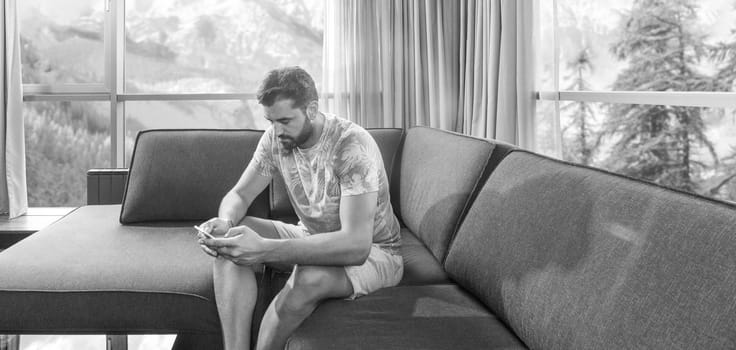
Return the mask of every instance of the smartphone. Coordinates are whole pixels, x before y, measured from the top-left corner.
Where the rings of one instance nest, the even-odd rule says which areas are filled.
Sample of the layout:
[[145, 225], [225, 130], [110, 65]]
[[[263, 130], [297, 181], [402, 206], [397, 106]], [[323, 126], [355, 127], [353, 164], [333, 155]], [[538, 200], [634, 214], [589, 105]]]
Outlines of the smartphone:
[[216, 238], [197, 225], [192, 226], [199, 232], [203, 234], [205, 236], [210, 239], [214, 239]]

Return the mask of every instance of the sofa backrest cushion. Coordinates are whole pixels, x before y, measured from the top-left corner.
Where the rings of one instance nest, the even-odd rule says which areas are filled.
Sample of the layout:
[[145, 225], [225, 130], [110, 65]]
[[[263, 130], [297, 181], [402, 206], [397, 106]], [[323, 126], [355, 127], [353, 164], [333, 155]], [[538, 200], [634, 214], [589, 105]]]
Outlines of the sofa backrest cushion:
[[734, 297], [736, 284], [736, 207], [727, 204], [598, 170], [569, 164], [523, 151], [512, 151], [495, 169], [471, 206], [450, 248], [445, 266], [451, 278], [469, 290], [509, 325], [530, 348], [566, 349], [679, 348], [736, 348], [736, 305]]
[[[403, 134], [403, 130], [394, 128], [380, 128], [378, 129], [366, 129], [375, 140], [381, 152], [388, 179], [392, 182], [392, 176], [394, 165], [394, 159], [401, 142]], [[283, 178], [280, 176], [274, 176], [271, 186], [270, 201], [271, 199], [270, 208], [272, 216], [277, 219], [292, 218], [297, 217], [290, 202]], [[392, 196], [392, 204], [396, 203]]]
[[399, 189], [398, 193], [401, 217], [405, 225], [427, 246], [438, 261], [443, 261], [450, 241], [464, 212], [470, 195], [477, 185], [494, 149], [494, 144], [486, 140], [426, 127], [416, 127], [408, 130], [404, 140], [400, 158]]
[[[216, 216], [221, 198], [234, 186], [250, 160], [263, 131], [245, 130], [146, 130], [138, 134], [132, 159], [119, 221], [124, 224], [161, 221], [202, 220]], [[250, 207], [249, 215], [268, 216], [267, 190], [263, 192]]]

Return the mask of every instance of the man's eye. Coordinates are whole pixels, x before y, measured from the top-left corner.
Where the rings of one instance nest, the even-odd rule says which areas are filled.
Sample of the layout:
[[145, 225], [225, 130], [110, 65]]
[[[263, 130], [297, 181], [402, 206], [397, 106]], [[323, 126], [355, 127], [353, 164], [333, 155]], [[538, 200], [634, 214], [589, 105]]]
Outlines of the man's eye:
[[283, 125], [285, 125], [289, 123], [291, 121], [289, 120], [280, 120], [279, 122]]

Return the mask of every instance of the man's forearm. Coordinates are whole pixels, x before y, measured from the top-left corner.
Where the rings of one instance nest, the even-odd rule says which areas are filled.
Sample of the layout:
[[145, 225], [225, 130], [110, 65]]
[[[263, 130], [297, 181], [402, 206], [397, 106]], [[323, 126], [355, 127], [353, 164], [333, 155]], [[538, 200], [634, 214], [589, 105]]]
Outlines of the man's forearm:
[[309, 265], [322, 265], [337, 266], [362, 265], [367, 258], [370, 251], [372, 236], [366, 233], [360, 237], [354, 233], [339, 231], [315, 234], [300, 239], [269, 239], [265, 240], [264, 263], [275, 263]]
[[250, 201], [241, 197], [236, 192], [229, 191], [223, 198], [220, 204], [218, 212], [218, 217], [225, 219], [230, 220], [231, 225], [237, 225], [240, 220], [244, 217], [250, 205]]

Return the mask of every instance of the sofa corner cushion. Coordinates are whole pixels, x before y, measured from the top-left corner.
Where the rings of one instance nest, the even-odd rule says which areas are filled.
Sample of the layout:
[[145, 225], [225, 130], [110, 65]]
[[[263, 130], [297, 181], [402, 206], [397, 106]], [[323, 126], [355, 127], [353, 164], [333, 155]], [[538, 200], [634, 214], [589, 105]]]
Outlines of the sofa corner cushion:
[[736, 209], [732, 206], [598, 170], [566, 163], [523, 151], [514, 151], [499, 164], [477, 196], [455, 237], [445, 263], [445, 268], [452, 279], [466, 288], [501, 318], [532, 348], [588, 348], [605, 349], [638, 348], [735, 348], [736, 342], [734, 291], [736, 287]]
[[[131, 164], [120, 216], [120, 222], [125, 224], [141, 222], [191, 220], [203, 220], [217, 215], [219, 204], [222, 198], [237, 181], [250, 160], [263, 131], [245, 130], [202, 130], [146, 130], [138, 134]], [[251, 205], [249, 215], [264, 216], [268, 213], [267, 194], [265, 190]]]
[[524, 345], [506, 326], [475, 299], [456, 285], [446, 284], [442, 285], [408, 286], [387, 288], [354, 300], [331, 300], [323, 302], [300, 326], [288, 340], [286, 350], [335, 349], [527, 349]]
[[406, 228], [402, 228], [401, 233], [401, 253], [404, 265], [404, 272], [401, 280], [400, 285], [418, 285], [433, 284], [450, 283], [450, 280], [439, 261], [419, 239]]
[[430, 250], [441, 263], [444, 259], [446, 251], [467, 204], [469, 197], [481, 179], [494, 147], [490, 141], [426, 127], [416, 127], [408, 130], [404, 140], [401, 156], [399, 180], [400, 188], [399, 194], [400, 211], [403, 222]]
[[0, 332], [39, 333], [78, 332], [82, 333], [129, 332], [219, 332], [219, 321], [215, 304], [212, 277], [212, 258], [200, 250], [191, 226], [184, 222], [164, 225], [121, 225], [116, 219], [120, 211], [120, 205], [94, 205], [81, 207], [54, 223], [0, 253]]

